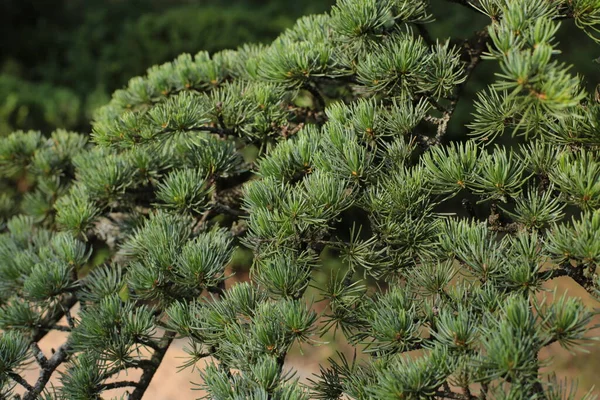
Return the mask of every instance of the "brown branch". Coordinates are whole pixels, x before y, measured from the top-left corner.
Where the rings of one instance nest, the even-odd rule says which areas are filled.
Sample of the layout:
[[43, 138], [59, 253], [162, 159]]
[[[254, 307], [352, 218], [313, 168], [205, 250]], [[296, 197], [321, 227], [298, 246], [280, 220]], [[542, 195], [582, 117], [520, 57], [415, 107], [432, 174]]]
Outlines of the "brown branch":
[[137, 387], [139, 383], [132, 381], [118, 381], [120, 382], [115, 382], [103, 384], [98, 387], [98, 390], [101, 391], [114, 389], [128, 387]]
[[59, 325], [52, 325], [50, 328], [53, 330], [65, 332], [71, 332], [72, 330], [72, 328], [67, 326]]
[[466, 396], [452, 391], [448, 389], [444, 389], [444, 390], [436, 392], [433, 397], [444, 399], [464, 400], [467, 399], [471, 400], [475, 400], [477, 399], [475, 396], [465, 397]]
[[40, 341], [46, 334], [52, 330], [52, 326], [57, 324], [60, 319], [65, 315], [64, 310], [69, 310], [76, 304], [78, 300], [75, 295], [71, 294], [67, 294], [64, 298], [60, 303], [60, 306], [47, 315], [41, 320], [36, 328], [33, 332], [32, 336], [32, 340], [36, 342]]
[[35, 341], [31, 343], [31, 347], [35, 358], [37, 362], [42, 368], [46, 365], [48, 361], [46, 357], [43, 353], [38, 344]]
[[209, 126], [201, 126], [197, 127], [187, 128], [178, 129], [168, 128], [156, 133], [158, 135], [181, 132], [206, 132], [216, 134], [223, 138], [224, 138], [230, 135], [235, 135], [235, 131], [231, 129], [225, 128], [221, 128]]
[[207, 291], [212, 294], [218, 297], [218, 298], [222, 298], [225, 292], [225, 281], [223, 280], [219, 282], [217, 286], [211, 286], [207, 288]]
[[141, 366], [143, 370], [142, 376], [137, 384], [135, 389], [129, 397], [129, 400], [141, 400], [145, 392], [150, 384], [166, 353], [175, 336], [175, 333], [167, 331], [163, 336], [159, 344], [159, 349], [154, 352], [148, 364]]
[[218, 213], [224, 214], [228, 214], [236, 217], [247, 216], [248, 214], [246, 211], [242, 210], [237, 210], [226, 205], [222, 203], [216, 203], [212, 205], [212, 209]]
[[43, 363], [40, 375], [34, 387], [23, 396], [23, 400], [36, 400], [40, 394], [41, 394], [53, 373], [63, 362], [67, 360], [70, 347], [70, 343], [65, 343], [58, 349], [50, 359]]
[[480, 62], [489, 42], [489, 32], [487, 27], [475, 33], [474, 37], [464, 43], [463, 48], [464, 54], [469, 57], [467, 66], [465, 70], [465, 75], [466, 77], [464, 81], [458, 85], [452, 101], [450, 109], [454, 112], [454, 109], [472, 74], [475, 69]]
[[489, 388], [488, 383], [484, 382], [481, 383], [481, 388], [480, 393], [479, 400], [487, 400], [487, 394], [489, 390]]
[[18, 374], [13, 372], [8, 372], [7, 375], [14, 381], [23, 387], [28, 391], [29, 391], [33, 390], [33, 386], [32, 386], [22, 377]]
[[160, 344], [148, 339], [142, 338], [138, 338], [137, 341], [137, 343], [142, 344], [142, 345], [150, 348], [155, 351], [159, 351], [162, 349], [161, 348]]
[[594, 285], [593, 278], [585, 276], [585, 269], [582, 265], [572, 266], [570, 263], [566, 262], [562, 264], [558, 267], [560, 268], [541, 272], [537, 275], [540, 279], [545, 281], [565, 276], [568, 276], [581, 286], [587, 291], [591, 293], [593, 291]]

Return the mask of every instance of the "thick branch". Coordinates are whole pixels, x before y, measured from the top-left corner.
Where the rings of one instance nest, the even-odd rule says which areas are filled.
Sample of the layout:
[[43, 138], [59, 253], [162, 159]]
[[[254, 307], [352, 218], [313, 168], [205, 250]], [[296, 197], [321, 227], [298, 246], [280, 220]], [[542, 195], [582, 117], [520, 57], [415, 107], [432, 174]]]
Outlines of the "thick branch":
[[592, 293], [594, 285], [593, 279], [589, 277], [585, 276], [585, 268], [582, 266], [573, 266], [569, 263], [563, 263], [560, 268], [547, 271], [539, 272], [539, 277], [543, 280], [550, 280], [561, 277], [566, 276], [570, 277], [587, 291]]
[[133, 392], [129, 397], [129, 400], [141, 400], [145, 392], [150, 384], [166, 353], [175, 336], [175, 332], [166, 332], [163, 336], [159, 344], [159, 349], [154, 352], [148, 364], [141, 367], [143, 371], [142, 375]]

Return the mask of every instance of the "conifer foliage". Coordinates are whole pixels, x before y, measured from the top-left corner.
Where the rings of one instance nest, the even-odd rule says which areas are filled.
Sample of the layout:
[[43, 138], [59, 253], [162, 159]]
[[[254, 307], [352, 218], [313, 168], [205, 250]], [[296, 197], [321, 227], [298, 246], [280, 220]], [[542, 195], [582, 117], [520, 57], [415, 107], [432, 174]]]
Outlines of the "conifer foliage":
[[[459, 0], [465, 11], [489, 16], [489, 25], [465, 41], [432, 41], [427, 29], [437, 15], [425, 0], [339, 0], [329, 13], [304, 17], [269, 46], [249, 45], [215, 54], [183, 55], [134, 79], [97, 113], [91, 137], [59, 130], [47, 137], [35, 132], [17, 132], [0, 141], [0, 172], [5, 190], [0, 197], [0, 382], [2, 399], [24, 392], [23, 399], [97, 399], [111, 397], [110, 389], [127, 388], [126, 399], [141, 399], [174, 339], [188, 339], [186, 367], [201, 366], [197, 381], [208, 399], [570, 399], [574, 385], [541, 371], [540, 349], [556, 342], [570, 351], [592, 343], [589, 332], [595, 312], [574, 296], [540, 296], [555, 278], [567, 276], [594, 296], [600, 297], [600, 136], [598, 99], [586, 91], [583, 79], [562, 62], [555, 37], [563, 19], [568, 19], [599, 41], [600, 3], [596, 0]], [[362, 357], [333, 356], [309, 382], [300, 380], [285, 358], [293, 346], [318, 346], [336, 330]], [[484, 58], [499, 66], [495, 82], [478, 94], [467, 137], [456, 142], [447, 136], [449, 124], [473, 71]], [[240, 247], [253, 251], [249, 282], [234, 280], [229, 265]], [[51, 355], [42, 353], [37, 344], [51, 329], [69, 332], [68, 340]], [[27, 382], [20, 372], [33, 364], [41, 371], [36, 382]], [[338, 255], [344, 268], [332, 268], [322, 260], [324, 252]], [[132, 381], [124, 371], [141, 369], [141, 379]], [[326, 307], [315, 308], [313, 300], [323, 300]], [[52, 376], [59, 376], [59, 385], [49, 385]], [[99, 253], [110, 254], [98, 265]]]

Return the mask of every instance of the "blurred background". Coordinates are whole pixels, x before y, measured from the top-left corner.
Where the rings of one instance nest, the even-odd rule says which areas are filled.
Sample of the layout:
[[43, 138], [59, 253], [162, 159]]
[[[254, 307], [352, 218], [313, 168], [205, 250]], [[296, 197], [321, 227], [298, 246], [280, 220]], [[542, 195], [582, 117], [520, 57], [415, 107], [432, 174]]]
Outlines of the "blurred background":
[[[59, 127], [88, 133], [93, 110], [107, 102], [113, 91], [124, 86], [130, 78], [143, 74], [150, 66], [166, 62], [185, 52], [194, 54], [201, 50], [213, 52], [238, 46], [247, 42], [270, 42], [302, 15], [328, 11], [336, 0], [0, 0], [0, 137], [18, 129], [33, 129], [48, 133]], [[559, 38], [561, 50], [560, 60], [574, 65], [573, 71], [584, 76], [586, 85], [592, 92], [600, 80], [600, 65], [595, 61], [600, 55], [600, 47], [568, 21], [564, 21]], [[199, 379], [197, 371], [177, 372], [177, 367], [183, 363], [185, 342], [169, 349], [170, 356], [161, 368], [146, 398], [159, 399], [191, 399], [199, 397], [201, 393], [189, 391]], [[474, 31], [483, 29], [489, 21], [480, 15], [445, 0], [431, 0], [431, 9], [437, 22], [428, 26], [432, 36], [441, 39], [452, 37], [459, 40], [470, 37]], [[554, 345], [542, 354], [543, 359], [554, 359], [559, 378], [580, 377], [579, 395], [590, 390], [597, 381], [595, 372], [600, 368], [600, 351], [596, 345], [589, 354], [571, 355]], [[498, 67], [496, 62], [485, 61], [478, 67], [467, 88], [451, 123], [449, 132], [453, 138], [464, 137], [472, 109], [472, 100], [477, 92], [491, 82]], [[287, 360], [299, 371], [299, 376], [305, 379], [318, 370], [318, 365], [339, 350], [346, 353], [350, 349], [337, 339], [323, 338], [336, 344], [295, 350]], [[598, 303], [566, 277], [555, 281], [559, 295], [568, 290], [571, 295], [580, 296], [592, 307], [599, 307]], [[65, 338], [49, 336], [42, 343], [48, 350]], [[235, 276], [244, 280], [245, 272], [244, 268]]]
[[107, 102], [111, 93], [126, 84], [130, 78], [144, 73], [148, 67], [169, 61], [184, 52], [194, 54], [201, 50], [212, 52], [236, 47], [246, 42], [270, 42], [301, 15], [326, 11], [332, 6], [333, 0], [125, 0], [1, 0], [0, 4], [0, 134], [17, 129], [51, 130], [57, 127], [83, 131], [89, 129], [89, 120], [94, 109]]
[[[130, 78], [144, 73], [148, 67], [169, 61], [184, 52], [194, 54], [201, 50], [213, 52], [238, 46], [247, 42], [270, 42], [301, 15], [328, 11], [336, 0], [31, 0], [0, 0], [0, 136], [17, 129], [33, 129], [47, 132], [56, 128], [65, 128], [84, 132], [89, 130], [89, 121], [95, 108], [107, 102], [112, 91], [124, 86]], [[445, 0], [432, 0], [431, 9], [437, 22], [429, 26], [432, 36], [440, 39], [469, 37], [473, 31], [484, 27], [488, 21], [485, 17]], [[600, 55], [597, 45], [568, 21], [564, 21], [560, 38], [563, 60], [576, 65], [575, 71], [586, 76], [592, 89], [599, 81], [600, 66], [592, 61]], [[470, 97], [490, 81], [497, 67], [496, 63], [488, 62], [479, 67], [466, 95]], [[470, 114], [469, 101], [462, 102], [450, 131], [461, 134]]]

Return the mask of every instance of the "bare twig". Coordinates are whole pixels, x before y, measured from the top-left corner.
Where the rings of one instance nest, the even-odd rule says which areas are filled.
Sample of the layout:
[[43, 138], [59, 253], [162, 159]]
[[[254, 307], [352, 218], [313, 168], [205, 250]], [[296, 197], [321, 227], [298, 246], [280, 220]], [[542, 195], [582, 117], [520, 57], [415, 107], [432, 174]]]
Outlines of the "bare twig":
[[71, 332], [72, 330], [72, 328], [67, 326], [61, 325], [55, 325], [51, 326], [51, 329], [54, 330], [65, 332]]
[[46, 357], [43, 353], [38, 344], [35, 341], [31, 343], [31, 347], [35, 358], [40, 367], [44, 368], [48, 361]]
[[[41, 394], [52, 375], [58, 367], [60, 365], [68, 359], [68, 352], [70, 348], [70, 344], [67, 342], [60, 347], [49, 360], [42, 363], [42, 368], [38, 379], [33, 387], [23, 396], [23, 400], [35, 400]], [[47, 358], [42, 353], [43, 359]]]
[[103, 384], [97, 388], [101, 391], [114, 389], [128, 387], [137, 387], [139, 383], [132, 381], [118, 381], [120, 382], [115, 382]]
[[70, 310], [78, 301], [75, 295], [70, 293], [66, 294], [60, 304], [60, 307], [56, 307], [53, 311], [46, 315], [39, 323], [37, 327], [33, 332], [32, 339], [35, 342], [37, 342], [43, 338], [48, 332], [52, 330], [52, 326], [58, 323], [58, 322], [64, 315], [64, 310]]
[[8, 372], [7, 375], [14, 381], [23, 387], [28, 391], [29, 391], [33, 390], [33, 386], [32, 386], [22, 377], [18, 374], [13, 372]]

